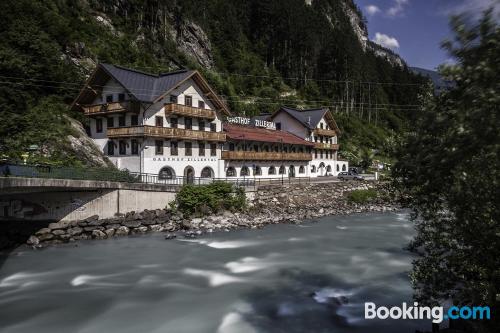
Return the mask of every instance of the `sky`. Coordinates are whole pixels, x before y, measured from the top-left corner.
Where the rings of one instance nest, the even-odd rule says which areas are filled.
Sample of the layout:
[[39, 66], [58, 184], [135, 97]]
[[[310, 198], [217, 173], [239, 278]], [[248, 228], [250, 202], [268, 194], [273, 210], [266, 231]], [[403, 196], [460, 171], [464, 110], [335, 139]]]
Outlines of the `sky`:
[[453, 36], [449, 27], [449, 19], [450, 15], [466, 12], [469, 16], [478, 18], [487, 7], [494, 7], [497, 13], [500, 13], [500, 0], [355, 0], [356, 4], [360, 7], [368, 22], [369, 38], [401, 55], [410, 66], [433, 70], [440, 64], [452, 61], [446, 51], [441, 49], [440, 45], [442, 41]]

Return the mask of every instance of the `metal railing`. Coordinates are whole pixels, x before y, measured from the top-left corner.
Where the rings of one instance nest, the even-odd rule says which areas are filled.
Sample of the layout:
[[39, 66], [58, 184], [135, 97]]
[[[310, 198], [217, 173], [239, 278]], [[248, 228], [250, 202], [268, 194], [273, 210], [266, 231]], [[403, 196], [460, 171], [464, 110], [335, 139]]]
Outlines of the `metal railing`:
[[0, 177], [15, 177], [36, 178], [55, 179], [88, 180], [119, 182], [144, 184], [167, 185], [177, 188], [187, 184], [195, 186], [200, 186], [219, 181], [227, 182], [239, 187], [244, 187], [248, 189], [256, 189], [261, 186], [270, 185], [305, 184], [311, 181], [310, 177], [289, 177], [285, 175], [281, 177], [271, 178], [259, 178], [250, 176], [241, 178], [233, 177], [222, 178], [204, 177], [162, 177], [157, 174], [140, 173], [108, 169], [86, 168], [74, 168], [43, 165], [0, 164]]

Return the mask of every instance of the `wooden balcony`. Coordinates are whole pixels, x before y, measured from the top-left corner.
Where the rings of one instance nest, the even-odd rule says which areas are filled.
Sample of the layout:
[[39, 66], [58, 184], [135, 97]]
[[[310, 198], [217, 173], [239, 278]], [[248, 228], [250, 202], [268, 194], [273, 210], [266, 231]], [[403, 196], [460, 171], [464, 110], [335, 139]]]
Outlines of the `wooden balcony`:
[[191, 106], [187, 106], [178, 104], [168, 103], [170, 104], [165, 104], [165, 116], [172, 115], [177, 115], [186, 117], [205, 118], [213, 121], [216, 117], [215, 111], [207, 109], [196, 108]]
[[96, 115], [104, 115], [114, 113], [125, 112], [129, 112], [138, 113], [140, 109], [139, 103], [132, 101], [126, 101], [122, 102], [118, 102], [98, 104], [97, 105], [83, 106], [84, 114], [88, 116]]
[[330, 130], [326, 129], [317, 128], [313, 130], [315, 131], [314, 132], [315, 136], [320, 136], [333, 137], [337, 136], [337, 134], [334, 130]]
[[314, 148], [316, 149], [331, 150], [338, 150], [339, 148], [339, 144], [321, 143], [318, 142], [314, 144]]
[[173, 128], [149, 126], [135, 126], [129, 127], [108, 128], [107, 132], [108, 138], [138, 137], [153, 137], [169, 139], [191, 140], [225, 142], [226, 138], [226, 134], [219, 132], [213, 132], [192, 130], [177, 128]]
[[222, 151], [222, 159], [227, 160], [244, 160], [267, 161], [308, 161], [312, 160], [312, 153], [290, 153], [268, 152], [262, 152], [240, 151]]

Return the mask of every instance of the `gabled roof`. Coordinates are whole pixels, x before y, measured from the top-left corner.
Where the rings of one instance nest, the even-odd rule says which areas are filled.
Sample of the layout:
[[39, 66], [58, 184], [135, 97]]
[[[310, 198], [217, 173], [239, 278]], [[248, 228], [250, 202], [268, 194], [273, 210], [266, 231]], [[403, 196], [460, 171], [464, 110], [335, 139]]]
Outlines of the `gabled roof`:
[[271, 120], [280, 112], [284, 112], [288, 114], [297, 121], [305, 127], [311, 130], [315, 129], [318, 125], [324, 117], [329, 126], [339, 134], [340, 134], [340, 130], [337, 125], [331, 113], [327, 108], [305, 109], [299, 109], [283, 106], [268, 118]]
[[223, 125], [223, 129], [226, 135], [229, 140], [246, 141], [253, 141], [273, 143], [282, 143], [309, 146], [314, 146], [314, 144], [286, 131], [272, 130], [263, 128], [243, 126], [239, 125], [224, 123]]
[[198, 71], [190, 70], [181, 70], [157, 75], [144, 72], [115, 65], [102, 63], [98, 65], [96, 69], [89, 79], [77, 98], [73, 103], [72, 108], [76, 105], [83, 105], [92, 103], [98, 93], [106, 82], [111, 78], [115, 80], [135, 99], [144, 103], [155, 103], [184, 82], [189, 79], [193, 79], [207, 97], [215, 106], [226, 114], [231, 114], [225, 104], [215, 93]]

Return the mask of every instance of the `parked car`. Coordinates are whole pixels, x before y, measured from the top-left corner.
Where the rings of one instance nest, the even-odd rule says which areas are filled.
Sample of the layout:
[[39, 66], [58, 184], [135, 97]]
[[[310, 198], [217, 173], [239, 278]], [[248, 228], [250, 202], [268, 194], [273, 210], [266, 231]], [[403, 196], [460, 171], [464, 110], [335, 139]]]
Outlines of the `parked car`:
[[355, 180], [360, 181], [364, 180], [364, 177], [356, 173], [350, 172], [340, 172], [337, 177], [340, 180], [348, 181], [349, 180]]

